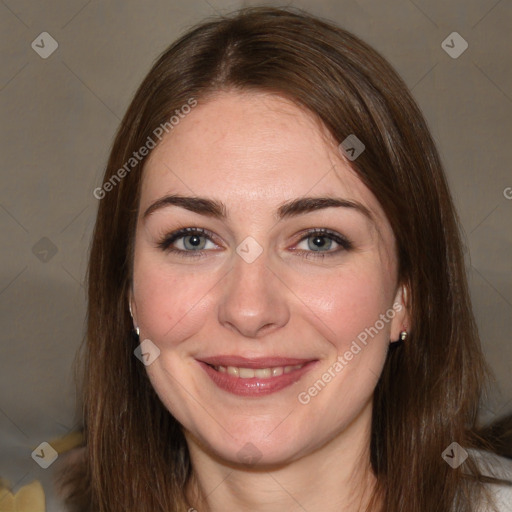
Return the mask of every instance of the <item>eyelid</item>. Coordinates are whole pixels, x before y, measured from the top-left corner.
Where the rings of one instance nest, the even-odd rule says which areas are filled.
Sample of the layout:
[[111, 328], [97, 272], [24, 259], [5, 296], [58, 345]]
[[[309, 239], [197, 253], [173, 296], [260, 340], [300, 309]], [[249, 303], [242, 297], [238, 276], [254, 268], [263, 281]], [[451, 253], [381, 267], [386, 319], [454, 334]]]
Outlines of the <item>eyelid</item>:
[[194, 227], [186, 227], [184, 228], [180, 228], [166, 235], [156, 244], [158, 248], [172, 252], [185, 253], [195, 253], [198, 255], [205, 251], [204, 250], [192, 251], [185, 251], [178, 249], [173, 250], [170, 245], [182, 238], [196, 234], [204, 236], [217, 245], [222, 245], [217, 241], [218, 239], [214, 233], [204, 228]]
[[301, 254], [304, 258], [314, 260], [329, 258], [339, 256], [341, 253], [349, 251], [353, 249], [353, 244], [347, 237], [335, 231], [325, 228], [314, 228], [303, 231], [299, 234], [300, 238], [295, 245], [297, 245], [302, 242], [315, 235], [326, 238], [337, 243], [340, 247], [334, 250], [320, 251], [311, 251], [300, 249], [293, 249], [293, 251]]
[[324, 236], [334, 241], [340, 245], [347, 250], [352, 248], [353, 244], [347, 237], [336, 231], [331, 230], [327, 228], [312, 228], [301, 232], [297, 235], [300, 236], [298, 243], [310, 237], [315, 235]]
[[[206, 228], [190, 227], [180, 228], [165, 236], [155, 245], [162, 250], [167, 251], [188, 257], [203, 257], [205, 252], [212, 251], [203, 249], [195, 251], [189, 251], [173, 248], [172, 244], [178, 240], [187, 236], [196, 235], [201, 235], [218, 245], [223, 246], [217, 240], [217, 236]], [[349, 250], [353, 248], [352, 242], [343, 235], [335, 231], [325, 228], [311, 228], [301, 232], [297, 235], [299, 238], [295, 245], [300, 243], [315, 235], [325, 237], [337, 243], [341, 247], [333, 251], [306, 251], [302, 249], [291, 249], [295, 252], [301, 253], [310, 258], [322, 258], [326, 256], [334, 256], [341, 252]]]

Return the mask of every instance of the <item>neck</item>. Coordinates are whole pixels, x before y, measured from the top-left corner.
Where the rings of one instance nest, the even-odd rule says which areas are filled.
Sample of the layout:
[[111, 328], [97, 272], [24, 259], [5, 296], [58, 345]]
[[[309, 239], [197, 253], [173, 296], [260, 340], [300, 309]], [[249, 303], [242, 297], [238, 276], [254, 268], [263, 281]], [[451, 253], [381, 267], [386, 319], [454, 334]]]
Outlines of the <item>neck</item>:
[[346, 428], [320, 448], [288, 463], [262, 468], [255, 467], [248, 469], [217, 458], [206, 452], [187, 434], [187, 439], [193, 470], [193, 476], [186, 489], [189, 504], [199, 512], [219, 512], [227, 510], [237, 510], [241, 512], [280, 512], [284, 509], [291, 512], [303, 512], [307, 510], [321, 510], [325, 512], [357, 512], [366, 510], [376, 483], [376, 479], [371, 469], [370, 461], [371, 401]]

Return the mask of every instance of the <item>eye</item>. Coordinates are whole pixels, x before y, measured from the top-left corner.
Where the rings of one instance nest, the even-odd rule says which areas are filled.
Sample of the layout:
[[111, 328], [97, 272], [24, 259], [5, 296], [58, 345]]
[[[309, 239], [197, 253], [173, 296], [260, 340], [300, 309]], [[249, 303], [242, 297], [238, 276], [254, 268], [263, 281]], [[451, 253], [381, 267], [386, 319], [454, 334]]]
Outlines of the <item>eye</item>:
[[[215, 248], [217, 246], [212, 241], [214, 235], [208, 231], [202, 228], [183, 228], [165, 236], [157, 245], [160, 249], [188, 257], [198, 257], [202, 256], [204, 250]], [[210, 242], [214, 247], [208, 247], [208, 242]]]
[[[219, 246], [212, 241], [216, 238], [214, 234], [202, 228], [196, 228], [190, 227], [181, 229], [167, 235], [157, 243], [157, 247], [164, 251], [170, 252], [180, 256], [197, 258], [204, 256], [205, 251], [213, 249]], [[352, 249], [352, 244], [347, 238], [340, 234], [324, 228], [308, 230], [306, 235], [299, 242], [293, 251], [301, 254], [307, 258], [323, 258], [327, 256], [334, 256], [344, 251]], [[306, 247], [300, 247], [300, 244], [305, 244]], [[333, 249], [333, 245], [339, 246]], [[207, 243], [211, 244], [210, 248]]]
[[[306, 258], [323, 258], [326, 256], [333, 256], [343, 251], [346, 251], [352, 249], [352, 244], [347, 238], [340, 234], [330, 230], [324, 228], [320, 229], [315, 229], [308, 231], [306, 236], [302, 238], [297, 246], [299, 247], [299, 252], [303, 253]], [[300, 244], [304, 244], [306, 249], [300, 248]], [[329, 250], [333, 249], [333, 245], [338, 245], [338, 248], [334, 247], [335, 250]]]

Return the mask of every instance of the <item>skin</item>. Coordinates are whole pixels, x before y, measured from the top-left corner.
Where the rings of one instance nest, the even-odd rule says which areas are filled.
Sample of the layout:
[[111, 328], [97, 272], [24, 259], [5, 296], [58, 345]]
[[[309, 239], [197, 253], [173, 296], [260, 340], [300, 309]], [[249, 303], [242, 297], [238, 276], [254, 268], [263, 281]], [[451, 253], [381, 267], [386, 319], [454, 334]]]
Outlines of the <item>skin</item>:
[[[374, 483], [369, 461], [372, 396], [391, 340], [396, 340], [409, 323], [403, 288], [398, 286], [394, 234], [376, 198], [357, 177], [321, 124], [310, 114], [277, 95], [252, 92], [224, 92], [198, 104], [151, 153], [144, 170], [134, 256], [133, 287], [129, 299], [141, 340], [149, 339], [160, 349], [160, 355], [146, 370], [159, 397], [184, 428], [194, 470], [194, 480], [187, 490], [190, 504], [198, 510], [280, 511], [289, 510], [353, 511], [365, 503]], [[230, 353], [247, 357], [276, 356], [317, 359], [316, 367], [293, 385], [264, 397], [239, 397], [218, 388], [197, 364], [197, 358]], [[348, 349], [359, 334], [374, 323], [394, 305], [402, 308], [323, 389], [306, 404], [299, 403], [298, 394], [308, 390]], [[359, 202], [370, 212], [372, 220], [354, 208], [326, 208], [277, 221], [276, 211], [284, 202], [305, 196], [341, 198]], [[214, 234], [216, 239], [200, 238], [204, 255], [199, 258], [181, 256], [156, 247], [162, 238], [182, 227], [203, 227]], [[207, 197], [224, 202], [228, 217], [221, 220], [170, 205], [143, 216], [148, 207], [167, 194]], [[348, 238], [354, 247], [346, 250], [326, 237], [321, 259], [305, 229], [327, 228]], [[235, 250], [248, 235], [254, 238], [264, 251], [254, 262], [246, 263]], [[248, 442], [255, 446], [259, 459], [251, 465], [240, 464], [238, 454]], [[173, 247], [191, 252], [190, 236], [176, 240]]]

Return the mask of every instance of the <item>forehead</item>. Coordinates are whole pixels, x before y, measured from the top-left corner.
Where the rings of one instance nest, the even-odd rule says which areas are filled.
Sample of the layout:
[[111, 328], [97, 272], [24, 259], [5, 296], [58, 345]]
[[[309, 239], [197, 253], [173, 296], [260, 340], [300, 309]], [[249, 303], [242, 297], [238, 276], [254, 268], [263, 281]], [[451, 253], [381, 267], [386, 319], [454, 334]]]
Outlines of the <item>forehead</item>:
[[378, 219], [384, 216], [377, 200], [338, 152], [337, 144], [320, 122], [313, 115], [286, 99], [275, 95], [256, 92], [223, 92], [199, 104], [170, 131], [153, 151], [145, 164], [140, 208], [170, 193], [214, 198], [222, 201], [235, 213], [250, 212], [252, 216], [263, 215], [265, 211], [274, 210], [276, 205], [288, 200], [303, 196], [334, 195], [363, 203]]

